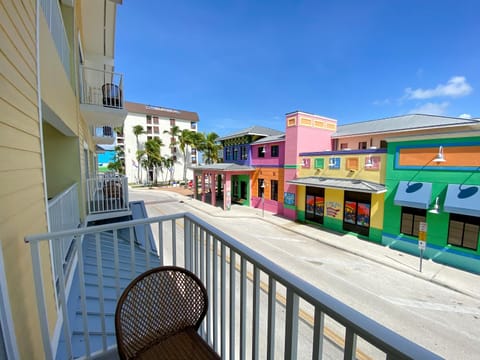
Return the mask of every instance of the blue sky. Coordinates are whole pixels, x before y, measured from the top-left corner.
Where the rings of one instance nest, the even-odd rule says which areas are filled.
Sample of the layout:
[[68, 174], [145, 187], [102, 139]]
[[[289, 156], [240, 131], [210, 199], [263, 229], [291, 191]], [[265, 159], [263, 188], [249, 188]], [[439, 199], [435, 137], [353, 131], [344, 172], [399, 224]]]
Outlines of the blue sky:
[[200, 119], [199, 130], [223, 135], [253, 125], [261, 125], [284, 131], [284, 114], [298, 110], [334, 118], [341, 124], [413, 113], [428, 113], [449, 116], [480, 116], [480, 1], [474, 0], [350, 0], [273, 1], [183, 0], [124, 0], [117, 13], [116, 56], [116, 70], [125, 74], [125, 97], [129, 101], [198, 112]]

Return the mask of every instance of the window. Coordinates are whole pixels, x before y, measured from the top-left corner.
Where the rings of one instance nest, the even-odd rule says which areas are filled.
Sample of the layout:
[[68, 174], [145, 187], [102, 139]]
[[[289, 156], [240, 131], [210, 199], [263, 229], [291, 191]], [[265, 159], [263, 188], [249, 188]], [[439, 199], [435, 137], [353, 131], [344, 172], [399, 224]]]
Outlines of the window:
[[307, 221], [308, 220], [323, 224], [324, 210], [324, 189], [315, 187], [306, 187], [305, 217]]
[[420, 224], [420, 222], [426, 222], [426, 209], [421, 209], [406, 207], [402, 207], [401, 222], [400, 232], [406, 235], [415, 236], [413, 237], [418, 237], [418, 233]]
[[146, 115], [146, 122], [147, 124], [151, 124], [152, 123], [152, 119], [151, 115]]
[[370, 221], [371, 198], [371, 194], [349, 191], [344, 191], [344, 210], [343, 229], [367, 236], [369, 235]]
[[323, 169], [324, 167], [324, 159], [322, 158], [315, 158], [314, 167], [314, 168], [319, 169]]
[[385, 140], [381, 140], [380, 143], [380, 148], [384, 149], [387, 148], [387, 142]]
[[264, 193], [264, 185], [265, 187], [264, 179], [260, 179], [259, 177], [258, 182], [258, 196], [259, 198], [263, 197]]
[[158, 125], [159, 124], [159, 120], [157, 116], [153, 116], [153, 123], [154, 125]]
[[342, 143], [341, 142], [340, 147], [341, 150], [348, 149], [348, 143]]
[[241, 146], [241, 160], [247, 160], [248, 156], [247, 151], [247, 147], [245, 146]]
[[175, 119], [171, 118], [170, 121], [170, 126], [175, 126]]
[[278, 200], [278, 180], [271, 180], [271, 194], [270, 196], [271, 200], [279, 201]]
[[478, 217], [456, 214], [450, 214], [449, 226], [448, 239], [448, 244], [473, 250], [477, 250], [478, 246], [478, 240], [480, 228], [479, 224], [480, 220]]
[[194, 130], [196, 129], [196, 123], [195, 122], [191, 122], [191, 129]]
[[277, 145], [272, 145], [271, 148], [271, 157], [278, 157], [279, 155], [279, 146]]
[[233, 152], [233, 160], [238, 160], [238, 147], [234, 147]]
[[228, 146], [225, 150], [225, 160], [231, 160], [231, 148], [229, 147]]
[[358, 149], [367, 149], [367, 142], [359, 142], [358, 145]]
[[154, 134], [159, 134], [159, 129], [156, 125], [154, 128], [153, 126]]
[[260, 158], [264, 158], [265, 156], [265, 147], [258, 147], [258, 157]]
[[338, 157], [330, 157], [329, 160], [329, 168], [332, 169], [340, 169], [341, 163], [341, 159]]

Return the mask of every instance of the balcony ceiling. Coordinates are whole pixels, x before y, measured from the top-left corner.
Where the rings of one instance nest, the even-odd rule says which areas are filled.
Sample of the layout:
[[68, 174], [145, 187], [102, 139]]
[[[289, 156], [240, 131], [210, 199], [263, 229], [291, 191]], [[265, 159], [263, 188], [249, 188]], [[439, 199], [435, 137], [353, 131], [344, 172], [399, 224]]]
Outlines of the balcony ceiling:
[[87, 104], [81, 104], [80, 109], [83, 116], [88, 125], [98, 127], [106, 126], [117, 127], [123, 126], [124, 121], [128, 113], [126, 109], [113, 108]]
[[89, 66], [93, 66], [92, 59], [102, 58], [107, 59], [103, 63], [111, 63], [114, 57], [116, 8], [117, 4], [109, 0], [89, 0], [87, 1], [82, 1], [82, 43], [85, 59]]

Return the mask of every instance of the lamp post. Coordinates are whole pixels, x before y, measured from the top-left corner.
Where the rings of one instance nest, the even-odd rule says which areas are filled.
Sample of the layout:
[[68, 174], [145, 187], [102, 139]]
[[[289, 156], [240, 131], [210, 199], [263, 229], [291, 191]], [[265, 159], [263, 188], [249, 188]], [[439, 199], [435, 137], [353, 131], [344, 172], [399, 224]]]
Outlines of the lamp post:
[[265, 182], [266, 181], [262, 180], [261, 189], [262, 187], [262, 217], [264, 217], [264, 199], [265, 201], [264, 197], [265, 187]]

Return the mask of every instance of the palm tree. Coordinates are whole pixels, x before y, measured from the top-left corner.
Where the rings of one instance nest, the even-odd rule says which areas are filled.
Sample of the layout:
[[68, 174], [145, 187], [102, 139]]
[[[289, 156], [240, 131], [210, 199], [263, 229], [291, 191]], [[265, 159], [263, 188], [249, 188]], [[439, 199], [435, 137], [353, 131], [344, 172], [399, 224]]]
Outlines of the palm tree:
[[220, 137], [214, 132], [209, 132], [211, 133], [204, 134], [204, 139], [205, 138], [202, 151], [203, 149], [205, 159], [204, 159], [206, 164], [212, 164], [218, 162], [218, 152], [222, 147], [222, 145], [217, 142], [217, 138]]
[[185, 184], [187, 183], [187, 179], [186, 175], [187, 171], [187, 158], [189, 151], [189, 146], [191, 146], [194, 144], [195, 136], [196, 132], [187, 129], [183, 129], [179, 137], [179, 147], [183, 155], [183, 163], [184, 167], [183, 172], [183, 180]]
[[161, 148], [163, 145], [162, 141], [158, 137], [153, 139], [149, 140], [145, 143], [145, 150], [146, 160], [144, 163], [148, 170], [153, 169], [154, 173], [154, 179], [153, 179], [155, 186], [157, 183], [158, 171], [158, 167], [161, 166]]
[[137, 181], [141, 183], [140, 174], [141, 174], [140, 169], [141, 167], [140, 162], [141, 156], [138, 155], [140, 150], [139, 139], [139, 135], [145, 134], [146, 133], [142, 125], [135, 125], [132, 129], [133, 132], [136, 138], [137, 150]]
[[171, 130], [164, 130], [163, 133], [165, 134], [169, 134], [170, 136], [171, 141], [170, 143], [170, 147], [173, 148], [176, 144], [177, 137], [180, 136], [181, 132], [179, 127], [177, 125], [173, 125], [170, 129]]
[[120, 174], [124, 174], [125, 165], [124, 162], [124, 153], [123, 149], [119, 146], [115, 146], [115, 155], [114, 160], [113, 162], [109, 162], [107, 166], [109, 170], [112, 170], [117, 172]]

